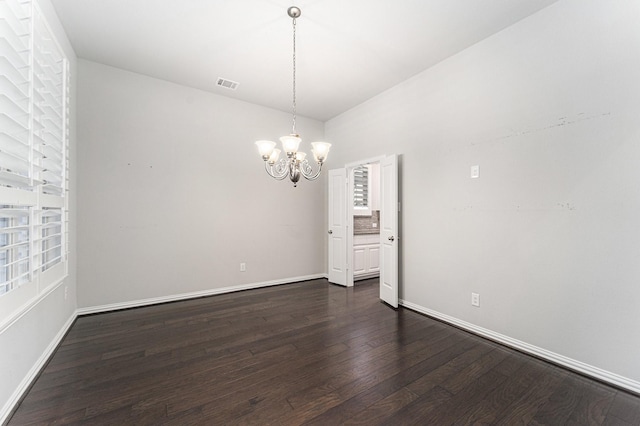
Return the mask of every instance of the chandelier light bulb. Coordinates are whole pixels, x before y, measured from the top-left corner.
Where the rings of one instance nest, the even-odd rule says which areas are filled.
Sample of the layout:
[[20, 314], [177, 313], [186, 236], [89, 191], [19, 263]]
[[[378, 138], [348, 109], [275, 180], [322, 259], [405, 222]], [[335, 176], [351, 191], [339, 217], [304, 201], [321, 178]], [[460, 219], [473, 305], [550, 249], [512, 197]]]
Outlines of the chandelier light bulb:
[[301, 138], [294, 134], [286, 136], [280, 137], [280, 140], [282, 144], [283, 150], [288, 155], [297, 153], [301, 139]]
[[312, 152], [315, 159], [317, 163], [323, 163], [326, 159], [331, 146], [331, 144], [326, 142], [312, 142]]
[[265, 161], [270, 157], [276, 145], [276, 143], [271, 141], [265, 140], [260, 140], [255, 142], [255, 143], [258, 147], [259, 153]]
[[276, 163], [278, 161], [281, 150], [279, 149], [274, 149], [269, 158], [268, 161], [269, 164], [272, 165]]

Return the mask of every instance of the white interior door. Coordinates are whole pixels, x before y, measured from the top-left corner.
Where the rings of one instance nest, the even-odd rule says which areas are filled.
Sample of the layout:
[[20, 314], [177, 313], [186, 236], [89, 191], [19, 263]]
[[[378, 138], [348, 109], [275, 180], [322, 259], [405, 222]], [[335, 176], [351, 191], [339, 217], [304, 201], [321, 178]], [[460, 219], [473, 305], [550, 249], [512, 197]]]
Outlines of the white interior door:
[[398, 247], [399, 243], [398, 228], [398, 178], [397, 155], [392, 155], [380, 161], [380, 202], [381, 206], [380, 229], [381, 248], [380, 263], [380, 299], [395, 308], [398, 308]]
[[347, 196], [346, 192], [347, 184], [347, 173], [346, 169], [337, 169], [333, 170], [329, 170], [328, 211], [328, 223], [329, 227], [328, 231], [329, 235], [328, 240], [328, 259], [329, 281], [336, 284], [347, 286], [347, 227]]

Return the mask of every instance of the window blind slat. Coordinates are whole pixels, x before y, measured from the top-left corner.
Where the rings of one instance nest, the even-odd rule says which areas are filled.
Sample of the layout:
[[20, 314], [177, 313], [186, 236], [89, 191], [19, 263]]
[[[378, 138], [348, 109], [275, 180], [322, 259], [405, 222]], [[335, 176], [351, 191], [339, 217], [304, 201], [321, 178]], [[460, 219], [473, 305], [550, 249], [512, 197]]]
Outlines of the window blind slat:
[[19, 27], [14, 29], [14, 27], [10, 25], [7, 19], [0, 19], [0, 38], [4, 38], [14, 51], [28, 51], [28, 32], [20, 29]]
[[0, 52], [3, 52], [3, 55], [14, 68], [17, 69], [28, 67], [29, 64], [28, 59], [28, 50], [15, 50], [9, 43], [5, 38], [0, 38]]
[[[28, 67], [17, 68], [12, 64], [9, 61], [5, 56], [0, 55], [0, 77], [4, 77], [4, 82], [0, 82], [0, 87], [6, 88], [6, 82], [11, 82], [13, 85], [21, 87], [27, 85], [29, 81], [29, 77], [26, 74]], [[28, 90], [25, 86], [24, 90], [21, 89], [24, 96], [27, 97], [26, 91]]]
[[0, 151], [6, 152], [18, 157], [26, 159], [29, 158], [29, 146], [18, 139], [5, 133], [0, 132]]
[[46, 144], [44, 142], [36, 147], [36, 150], [48, 159], [52, 161], [62, 162], [62, 156], [59, 150], [56, 149], [56, 148]]
[[0, 167], [0, 185], [2, 185], [19, 188], [27, 189], [31, 188], [31, 179], [2, 169]]
[[20, 115], [10, 116], [4, 112], [0, 112], [0, 127], [3, 131], [11, 135], [20, 133], [25, 132], [29, 130], [28, 122], [29, 116], [24, 114]]
[[31, 228], [27, 225], [21, 225], [19, 226], [11, 226], [1, 227], [0, 230], [0, 234], [13, 234], [22, 232], [27, 231]]
[[43, 193], [45, 194], [62, 196], [63, 195], [65, 191], [64, 190], [60, 188], [60, 184], [55, 184], [45, 183], [43, 186]]
[[57, 98], [55, 94], [44, 89], [41, 88], [36, 90], [36, 91], [42, 98], [45, 102], [53, 107], [57, 108], [61, 108], [62, 106], [61, 101]]
[[4, 264], [3, 267], [8, 268], [10, 268], [18, 265], [23, 264], [28, 262], [28, 258], [24, 257]]
[[41, 176], [48, 184], [55, 183], [61, 183], [62, 179], [62, 175], [58, 174], [51, 170], [46, 169], [41, 172]]
[[5, 0], [0, 3], [0, 15], [14, 33], [19, 34], [28, 33], [29, 5], [27, 4], [22, 5], [14, 0]]
[[62, 140], [62, 120], [59, 118], [44, 114], [41, 117], [41, 121], [44, 125], [52, 130], [52, 134]]
[[51, 147], [57, 151], [55, 152], [61, 152], [62, 146], [62, 138], [60, 138], [48, 131], [44, 131], [46, 132], [42, 132], [41, 137], [44, 141], [45, 143]]
[[29, 241], [24, 241], [22, 242], [4, 245], [0, 246], [0, 250], [11, 249], [19, 247], [23, 247], [28, 248], [30, 243]]
[[5, 0], [4, 2], [7, 9], [15, 19], [22, 21], [30, 16], [30, 10], [28, 1], [11, 0]]
[[23, 176], [28, 177], [29, 173], [30, 163], [28, 159], [18, 157], [11, 154], [0, 151], [0, 163], [1, 167], [7, 170], [12, 172]]
[[8, 91], [0, 94], [0, 110], [10, 116], [15, 115], [23, 115], [28, 116], [29, 113], [28, 108], [28, 97], [14, 97]]
[[19, 209], [8, 207], [4, 207], [0, 206], [0, 219], [11, 218], [23, 218], [28, 217], [29, 213], [28, 208]]

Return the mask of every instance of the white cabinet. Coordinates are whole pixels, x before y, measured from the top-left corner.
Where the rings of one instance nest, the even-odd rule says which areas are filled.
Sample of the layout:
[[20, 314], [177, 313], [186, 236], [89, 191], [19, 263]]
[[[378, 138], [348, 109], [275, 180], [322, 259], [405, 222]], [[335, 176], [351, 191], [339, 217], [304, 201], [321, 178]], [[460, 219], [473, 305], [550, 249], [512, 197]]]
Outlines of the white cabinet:
[[354, 235], [353, 271], [354, 279], [359, 279], [371, 277], [379, 275], [380, 265], [380, 251], [379, 234], [364, 234], [360, 235]]

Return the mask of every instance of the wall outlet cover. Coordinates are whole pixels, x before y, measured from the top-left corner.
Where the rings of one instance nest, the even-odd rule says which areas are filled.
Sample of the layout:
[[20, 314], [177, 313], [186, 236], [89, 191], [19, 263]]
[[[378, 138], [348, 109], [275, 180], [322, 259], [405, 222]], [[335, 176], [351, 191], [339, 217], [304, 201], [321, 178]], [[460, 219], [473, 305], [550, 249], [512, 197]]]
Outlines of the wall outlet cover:
[[479, 307], [480, 305], [480, 297], [478, 293], [472, 293], [471, 296], [471, 304], [474, 306]]

